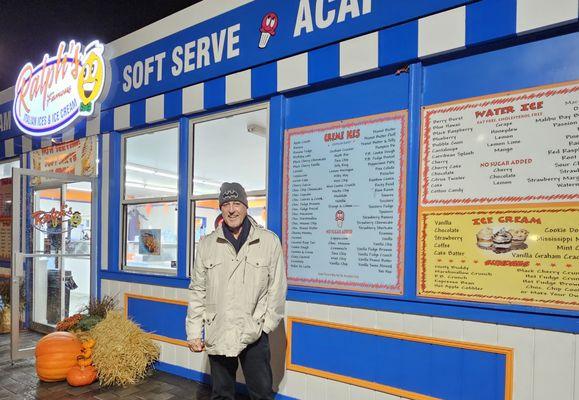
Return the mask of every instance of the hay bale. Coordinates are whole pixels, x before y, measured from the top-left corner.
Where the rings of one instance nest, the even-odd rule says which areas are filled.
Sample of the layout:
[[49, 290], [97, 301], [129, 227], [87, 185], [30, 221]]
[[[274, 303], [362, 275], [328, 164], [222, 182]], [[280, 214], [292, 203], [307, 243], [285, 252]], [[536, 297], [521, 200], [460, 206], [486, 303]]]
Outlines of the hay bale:
[[96, 342], [94, 347], [93, 362], [97, 370], [100, 384], [104, 386], [116, 385], [123, 386], [135, 383], [145, 378], [148, 369], [159, 357], [159, 349], [148, 336], [133, 322], [127, 319], [118, 311], [109, 311], [105, 319], [100, 322], [90, 331], [90, 335], [94, 338]]

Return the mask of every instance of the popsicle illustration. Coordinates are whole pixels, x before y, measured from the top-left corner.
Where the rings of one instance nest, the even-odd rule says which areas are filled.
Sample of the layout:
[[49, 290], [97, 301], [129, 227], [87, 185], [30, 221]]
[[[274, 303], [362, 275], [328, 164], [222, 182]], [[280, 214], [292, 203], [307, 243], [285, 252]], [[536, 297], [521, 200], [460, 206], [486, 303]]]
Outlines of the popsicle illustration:
[[271, 36], [274, 36], [279, 22], [277, 14], [273, 12], [268, 12], [263, 18], [260, 30], [261, 35], [258, 47], [262, 49], [266, 47]]

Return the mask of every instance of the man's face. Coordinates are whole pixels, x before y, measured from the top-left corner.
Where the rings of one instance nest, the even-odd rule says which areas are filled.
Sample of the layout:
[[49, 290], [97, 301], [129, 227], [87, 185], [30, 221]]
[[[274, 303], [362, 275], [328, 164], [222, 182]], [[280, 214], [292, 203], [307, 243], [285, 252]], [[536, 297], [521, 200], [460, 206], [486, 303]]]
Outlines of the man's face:
[[241, 226], [244, 220], [247, 215], [247, 207], [242, 203], [238, 201], [229, 201], [231, 202], [224, 203], [221, 207], [221, 211], [225, 222], [230, 228], [235, 229]]

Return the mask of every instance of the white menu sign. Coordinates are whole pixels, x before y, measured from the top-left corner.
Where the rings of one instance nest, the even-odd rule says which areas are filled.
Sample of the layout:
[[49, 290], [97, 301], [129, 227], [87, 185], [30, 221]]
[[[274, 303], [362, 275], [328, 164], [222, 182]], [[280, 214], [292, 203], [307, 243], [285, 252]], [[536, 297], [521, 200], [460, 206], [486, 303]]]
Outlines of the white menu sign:
[[283, 234], [289, 284], [334, 289], [397, 294], [402, 294], [404, 220], [404, 203], [406, 162], [407, 111], [399, 111], [390, 113], [288, 130], [285, 136]]
[[421, 175], [421, 202], [422, 206], [555, 202], [576, 201], [579, 197], [579, 80], [560, 84], [424, 107], [422, 116]]

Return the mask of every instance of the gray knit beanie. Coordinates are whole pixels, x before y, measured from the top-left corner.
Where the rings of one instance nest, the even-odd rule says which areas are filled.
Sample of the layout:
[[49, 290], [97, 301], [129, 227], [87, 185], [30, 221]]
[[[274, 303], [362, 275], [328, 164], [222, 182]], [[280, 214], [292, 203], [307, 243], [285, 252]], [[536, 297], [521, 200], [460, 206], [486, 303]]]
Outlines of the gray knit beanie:
[[219, 201], [219, 208], [225, 203], [232, 201], [237, 201], [243, 203], [247, 208], [248, 206], [247, 196], [245, 190], [239, 183], [235, 182], [224, 182], [221, 186], [220, 190]]

